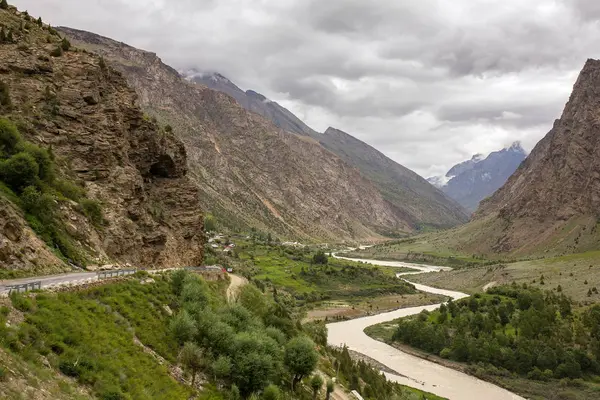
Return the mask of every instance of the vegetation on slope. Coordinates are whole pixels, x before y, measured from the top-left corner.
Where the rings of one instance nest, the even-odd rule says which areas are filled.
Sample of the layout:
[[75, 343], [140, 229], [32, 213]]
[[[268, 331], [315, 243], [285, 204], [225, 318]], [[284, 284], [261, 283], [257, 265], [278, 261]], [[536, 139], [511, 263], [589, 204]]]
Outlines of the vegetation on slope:
[[[528, 395], [547, 397], [551, 391], [561, 387], [570, 387], [557, 391], [573, 394], [569, 398], [584, 399], [600, 391], [600, 305], [578, 312], [574, 311], [572, 301], [560, 292], [556, 293], [514, 284], [490, 289], [486, 294], [477, 294], [471, 298], [449, 303], [430, 313], [425, 311], [416, 316], [399, 320], [390, 340], [401, 342], [454, 361], [477, 365], [471, 370], [476, 374]], [[523, 385], [524, 379], [530, 383]]]
[[93, 223], [99, 226], [103, 223], [102, 209], [99, 203], [88, 198], [84, 189], [65, 177], [61, 178], [57, 177], [57, 170], [51, 149], [46, 149], [36, 145], [24, 139], [15, 125], [7, 119], [0, 118], [0, 194], [23, 211], [30, 226], [56, 253], [64, 259], [77, 264], [85, 264], [85, 258], [73, 244], [74, 238], [69, 235], [60, 214], [61, 204], [76, 202], [75, 210], [84, 215]]
[[286, 296], [272, 290], [263, 292], [253, 285], [247, 285], [241, 290], [236, 303], [226, 304], [224, 281], [206, 282], [196, 275], [179, 271], [170, 275], [158, 275], [150, 279], [144, 272], [120, 282], [74, 292], [12, 295], [10, 305], [3, 307], [0, 316], [0, 355], [6, 353], [11, 364], [0, 372], [9, 385], [0, 385], [0, 397], [23, 398], [14, 387], [18, 372], [14, 367], [20, 363], [34, 377], [45, 375], [52, 376], [60, 393], [55, 398], [146, 399], [187, 399], [196, 391], [202, 399], [236, 399], [247, 398], [308, 400], [327, 396], [327, 383], [314, 376], [339, 376], [336, 385], [359, 391], [365, 399], [379, 400], [398, 399], [415, 400], [423, 398], [423, 393], [388, 382], [383, 375], [364, 363], [352, 361], [346, 349], [330, 349], [326, 347], [326, 327], [322, 324], [299, 324]]

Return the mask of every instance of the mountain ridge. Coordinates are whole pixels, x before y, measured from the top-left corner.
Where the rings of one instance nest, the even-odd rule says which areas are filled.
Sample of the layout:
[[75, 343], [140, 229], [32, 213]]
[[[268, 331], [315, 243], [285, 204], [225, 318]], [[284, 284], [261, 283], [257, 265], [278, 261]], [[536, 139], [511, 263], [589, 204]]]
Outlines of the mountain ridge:
[[[227, 220], [236, 220], [236, 229], [254, 227], [265, 230], [272, 230], [278, 234], [303, 238], [316, 237], [327, 240], [360, 238], [369, 240], [386, 235], [406, 234], [413, 231], [417, 224], [412, 215], [388, 201], [369, 179], [315, 139], [315, 133], [287, 110], [253, 91], [243, 91], [221, 75], [202, 75], [204, 81], [188, 74], [186, 79], [167, 66], [155, 55], [91, 33], [67, 28], [59, 28], [76, 43], [102, 54], [124, 73], [131, 85], [136, 88], [143, 108], [163, 122], [172, 125], [186, 143], [190, 157], [190, 171], [202, 184], [205, 208]], [[282, 128], [256, 110], [257, 105], [289, 114], [292, 121], [300, 121], [303, 130], [309, 130], [311, 134], [294, 133]], [[467, 219], [457, 205], [455, 214], [447, 216], [440, 225], [453, 226]], [[204, 86], [203, 81], [222, 84], [230, 94]], [[224, 172], [219, 176], [216, 172], [220, 167]], [[432, 206], [432, 212], [444, 214]], [[242, 131], [243, 135], [236, 136], [232, 133]], [[277, 145], [267, 145], [266, 139]], [[240, 102], [234, 96], [243, 96]], [[274, 149], [286, 156], [281, 157]]]
[[500, 150], [492, 152], [486, 157], [480, 154], [476, 154], [470, 159], [455, 165], [442, 177], [429, 178], [429, 181], [437, 183], [443, 192], [455, 200], [469, 211], [474, 212], [482, 200], [491, 195], [503, 185], [526, 157], [526, 152], [518, 141]]
[[287, 132], [277, 127], [259, 114], [248, 112], [231, 96], [198, 83], [191, 83], [165, 64], [154, 54], [88, 32], [63, 28], [58, 28], [77, 45], [102, 54], [107, 61], [121, 71], [138, 94], [138, 102], [147, 113], [156, 117], [161, 123], [169, 125], [186, 144], [190, 174], [200, 185], [202, 207], [217, 216], [218, 221], [235, 232], [253, 228], [272, 232], [283, 237], [326, 240], [373, 240], [382, 238], [381, 234], [391, 232], [411, 232], [411, 226], [387, 204], [370, 182], [311, 138]]
[[231, 95], [245, 108], [252, 112], [256, 112], [283, 129], [296, 134], [309, 137], [317, 141], [324, 147], [331, 151], [350, 165], [356, 168], [377, 187], [385, 199], [414, 227], [418, 229], [425, 226], [444, 228], [455, 226], [468, 220], [467, 212], [458, 204], [433, 187], [419, 175], [389, 158], [379, 151], [366, 143], [343, 131], [330, 127], [323, 133], [316, 132], [288, 110], [275, 102], [268, 100], [268, 103], [257, 106], [252, 97], [259, 98], [263, 104], [266, 97], [256, 91], [250, 90], [243, 91], [229, 79], [218, 73], [196, 74], [187, 72], [188, 78], [194, 81]]

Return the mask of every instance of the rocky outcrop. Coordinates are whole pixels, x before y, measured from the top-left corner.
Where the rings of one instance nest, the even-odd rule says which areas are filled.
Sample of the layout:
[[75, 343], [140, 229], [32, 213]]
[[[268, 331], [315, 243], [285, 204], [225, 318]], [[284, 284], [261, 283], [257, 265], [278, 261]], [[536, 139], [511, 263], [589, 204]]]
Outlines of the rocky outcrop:
[[475, 220], [472, 224], [480, 227], [471, 243], [483, 250], [505, 253], [527, 254], [536, 253], [566, 253], [599, 248], [597, 223], [600, 219], [600, 109], [598, 105], [600, 98], [600, 61], [588, 60], [574, 86], [573, 91], [560, 119], [555, 121], [553, 128], [535, 147], [527, 158], [501, 189], [488, 199], [483, 201], [474, 216]]
[[[201, 262], [203, 255], [203, 219], [198, 197], [199, 189], [187, 176], [187, 157], [184, 145], [167, 129], [162, 128], [143, 113], [136, 104], [136, 94], [128, 85], [122, 74], [105, 65], [99, 56], [86, 51], [72, 49], [54, 57], [49, 54], [60, 44], [60, 37], [51, 34], [47, 28], [28, 22], [25, 29], [20, 29], [26, 16], [11, 10], [0, 10], [0, 23], [13, 29], [16, 43], [0, 45], [0, 78], [10, 89], [12, 108], [4, 117], [17, 121], [27, 139], [52, 150], [62, 175], [83, 185], [90, 197], [102, 203], [106, 225], [98, 227], [91, 224], [67, 201], [60, 203], [61, 213], [73, 237], [90, 264], [105, 263], [130, 263], [139, 267], [193, 265]], [[24, 267], [42, 264], [65, 263], [51, 256], [39, 240], [32, 240], [22, 246], [5, 236], [14, 246], [12, 257], [23, 248], [30, 249], [39, 262], [21, 260]], [[5, 205], [0, 209], [11, 214], [25, 236], [31, 236], [21, 215]], [[7, 260], [7, 269], [21, 264]]]

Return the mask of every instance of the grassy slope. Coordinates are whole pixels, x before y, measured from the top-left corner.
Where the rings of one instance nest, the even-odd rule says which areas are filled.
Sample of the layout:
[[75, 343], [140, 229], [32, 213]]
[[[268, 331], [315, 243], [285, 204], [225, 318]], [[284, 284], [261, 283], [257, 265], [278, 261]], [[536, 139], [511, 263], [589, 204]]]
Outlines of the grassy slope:
[[13, 317], [24, 322], [0, 332], [0, 342], [10, 357], [26, 359], [37, 370], [49, 365], [48, 374], [61, 372], [66, 373], [88, 388], [97, 397], [107, 396], [111, 393], [126, 393], [132, 399], [162, 398], [177, 399], [188, 399], [190, 390], [169, 376], [166, 366], [159, 364], [155, 358], [144, 352], [134, 342], [134, 334], [143, 343], [156, 351], [168, 360], [176, 359], [177, 347], [166, 331], [168, 315], [163, 306], [170, 304], [173, 300], [168, 283], [160, 278], [155, 284], [144, 285], [134, 280], [79, 292], [54, 294], [40, 293], [33, 299], [24, 296], [13, 300], [14, 305], [22, 311], [12, 310]]

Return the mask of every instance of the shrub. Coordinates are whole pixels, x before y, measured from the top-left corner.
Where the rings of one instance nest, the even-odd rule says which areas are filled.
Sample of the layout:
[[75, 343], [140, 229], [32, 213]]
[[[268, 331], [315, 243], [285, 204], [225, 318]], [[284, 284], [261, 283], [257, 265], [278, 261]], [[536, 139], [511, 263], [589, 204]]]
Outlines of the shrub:
[[25, 312], [30, 311], [33, 309], [33, 304], [34, 306], [32, 299], [24, 295], [18, 293], [14, 293], [10, 296], [12, 304], [17, 310]]
[[85, 196], [85, 190], [80, 186], [72, 182], [66, 180], [58, 179], [53, 182], [53, 187], [65, 197], [69, 199], [74, 201], [79, 202], [81, 198]]
[[67, 38], [63, 38], [61, 42], [61, 49], [64, 51], [69, 51], [71, 47], [71, 45]]
[[0, 3], [0, 9], [8, 9], [9, 5], [8, 6], [7, 0], [1, 0]]
[[280, 388], [272, 384], [269, 384], [265, 389], [263, 393], [262, 398], [264, 400], [280, 400], [281, 398], [281, 393]]
[[28, 153], [21, 152], [11, 157], [0, 165], [0, 178], [9, 186], [18, 192], [22, 191], [25, 187], [35, 185], [38, 179], [39, 171], [39, 166], [33, 156]]
[[54, 180], [54, 176], [53, 163], [51, 159], [50, 155], [48, 151], [30, 142], [22, 141], [17, 146], [19, 151], [29, 154], [34, 158], [37, 163], [39, 167], [39, 178], [49, 183], [50, 183]]
[[84, 211], [84, 213], [90, 221], [96, 225], [101, 225], [104, 221], [103, 215], [102, 208], [101, 204], [97, 201], [89, 199], [83, 199], [80, 203]]
[[[0, 118], [0, 156], [4, 155], [7, 156], [12, 154], [16, 151], [18, 144], [22, 141], [22, 137], [14, 124], [10, 121], [6, 119]], [[2, 86], [6, 84], [0, 81], [0, 105], [2, 102]]]
[[61, 46], [57, 47], [51, 51], [50, 55], [53, 57], [61, 57], [63, 54], [63, 50]]

